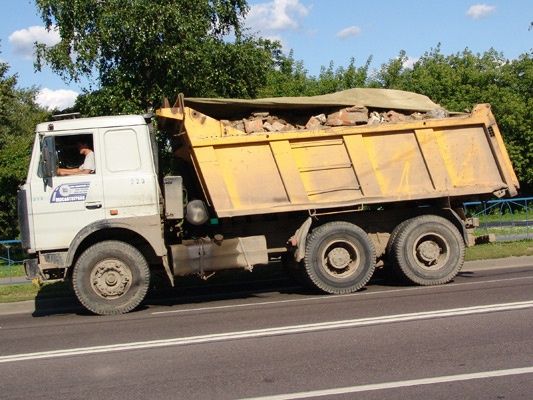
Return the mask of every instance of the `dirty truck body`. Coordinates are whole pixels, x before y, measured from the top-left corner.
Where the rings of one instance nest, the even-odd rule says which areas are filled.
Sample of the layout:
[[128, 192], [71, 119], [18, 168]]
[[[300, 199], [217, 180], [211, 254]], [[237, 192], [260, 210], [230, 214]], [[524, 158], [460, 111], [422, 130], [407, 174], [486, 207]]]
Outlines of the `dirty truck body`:
[[[174, 106], [157, 110], [158, 126], [163, 129], [173, 146], [176, 169], [174, 175], [159, 177], [155, 142], [150, 122], [137, 115], [61, 121], [39, 124], [28, 177], [19, 194], [19, 214], [23, 243], [31, 257], [25, 261], [27, 276], [45, 279], [71, 279], [77, 296], [83, 305], [96, 314], [113, 314], [131, 311], [144, 299], [153, 270], [163, 270], [172, 282], [178, 277], [195, 274], [205, 278], [222, 269], [243, 268], [251, 271], [254, 266], [267, 264], [273, 259], [281, 259], [289, 271], [324, 292], [340, 294], [356, 291], [366, 285], [376, 267], [389, 266], [403, 279], [423, 286], [450, 282], [462, 267], [465, 246], [472, 244], [475, 221], [466, 218], [460, 205], [465, 200], [516, 195], [518, 183], [489, 105], [477, 105], [470, 114], [389, 124], [365, 125], [247, 134], [199, 111], [182, 99]], [[90, 142], [96, 157], [96, 173], [87, 175], [55, 176], [55, 169], [81, 160], [60, 160], [80, 141]]]

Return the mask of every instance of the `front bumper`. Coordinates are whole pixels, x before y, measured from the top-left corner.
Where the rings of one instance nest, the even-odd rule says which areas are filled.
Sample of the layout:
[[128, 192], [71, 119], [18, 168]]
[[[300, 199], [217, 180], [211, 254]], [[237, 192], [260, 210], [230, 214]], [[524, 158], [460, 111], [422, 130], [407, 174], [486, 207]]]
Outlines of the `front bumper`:
[[23, 263], [27, 279], [31, 280], [36, 278], [42, 281], [59, 280], [64, 279], [68, 268], [67, 263], [67, 251], [61, 251], [59, 252], [53, 252], [45, 253], [39, 252], [34, 258], [26, 259]]

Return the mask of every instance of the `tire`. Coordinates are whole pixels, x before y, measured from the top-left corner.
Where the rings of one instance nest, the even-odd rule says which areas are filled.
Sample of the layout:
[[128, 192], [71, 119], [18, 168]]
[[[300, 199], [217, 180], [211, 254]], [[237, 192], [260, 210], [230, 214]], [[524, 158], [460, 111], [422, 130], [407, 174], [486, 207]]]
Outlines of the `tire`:
[[458, 274], [464, 262], [464, 255], [465, 247], [463, 239], [455, 226], [449, 221], [444, 218], [434, 215], [424, 215], [407, 220], [392, 243], [391, 254], [396, 271], [409, 281], [419, 285], [426, 286], [443, 284], [449, 282]]
[[385, 255], [386, 253], [387, 258], [391, 261], [393, 244], [396, 240], [397, 237], [406, 225], [408, 223], [412, 220], [408, 219], [403, 221], [395, 227], [391, 233], [391, 234], [387, 243], [386, 250]]
[[136, 248], [126, 243], [118, 241], [106, 241], [95, 244], [84, 251], [78, 259], [74, 267], [72, 278], [73, 287], [76, 295], [83, 306], [93, 313], [100, 315], [113, 315], [126, 313], [136, 308], [143, 300], [147, 292], [150, 281], [150, 271], [146, 259]]
[[386, 270], [387, 276], [386, 274], [387, 279], [398, 281], [409, 282], [399, 268], [398, 268], [393, 255], [393, 246], [399, 234], [403, 229], [412, 219], [407, 219], [398, 224], [392, 231], [386, 246], [385, 254], [387, 262]]
[[365, 286], [372, 276], [375, 268], [376, 258], [374, 246], [367, 234], [360, 227], [346, 222], [338, 221], [325, 224], [313, 230], [307, 239], [305, 256], [304, 260], [305, 270], [308, 278], [318, 289], [331, 294], [343, 294], [355, 292]]

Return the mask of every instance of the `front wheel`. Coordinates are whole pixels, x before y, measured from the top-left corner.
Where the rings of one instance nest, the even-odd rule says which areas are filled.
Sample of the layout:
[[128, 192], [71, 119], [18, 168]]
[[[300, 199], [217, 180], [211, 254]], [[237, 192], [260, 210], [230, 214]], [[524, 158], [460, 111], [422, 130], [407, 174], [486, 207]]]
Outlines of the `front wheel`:
[[126, 313], [137, 307], [143, 300], [149, 287], [150, 273], [146, 259], [136, 248], [126, 243], [118, 241], [105, 241], [94, 245], [85, 250], [78, 259], [74, 267], [72, 279], [74, 291], [81, 304], [95, 314], [104, 315], [110, 315]]
[[360, 289], [370, 280], [375, 268], [376, 255], [373, 244], [367, 234], [358, 226], [342, 221], [338, 221], [325, 224], [313, 230], [307, 240], [305, 259], [305, 270], [310, 281], [318, 288], [325, 292], [333, 294], [342, 294], [354, 292]]

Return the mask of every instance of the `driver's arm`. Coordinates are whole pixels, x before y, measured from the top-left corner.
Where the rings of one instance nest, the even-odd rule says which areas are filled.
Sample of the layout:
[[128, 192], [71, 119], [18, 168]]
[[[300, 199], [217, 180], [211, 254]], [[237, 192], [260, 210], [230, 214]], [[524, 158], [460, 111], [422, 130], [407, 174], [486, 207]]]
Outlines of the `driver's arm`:
[[91, 174], [93, 170], [86, 169], [74, 168], [70, 169], [64, 168], [58, 168], [57, 171], [57, 175], [60, 176], [78, 175], [85, 174]]

